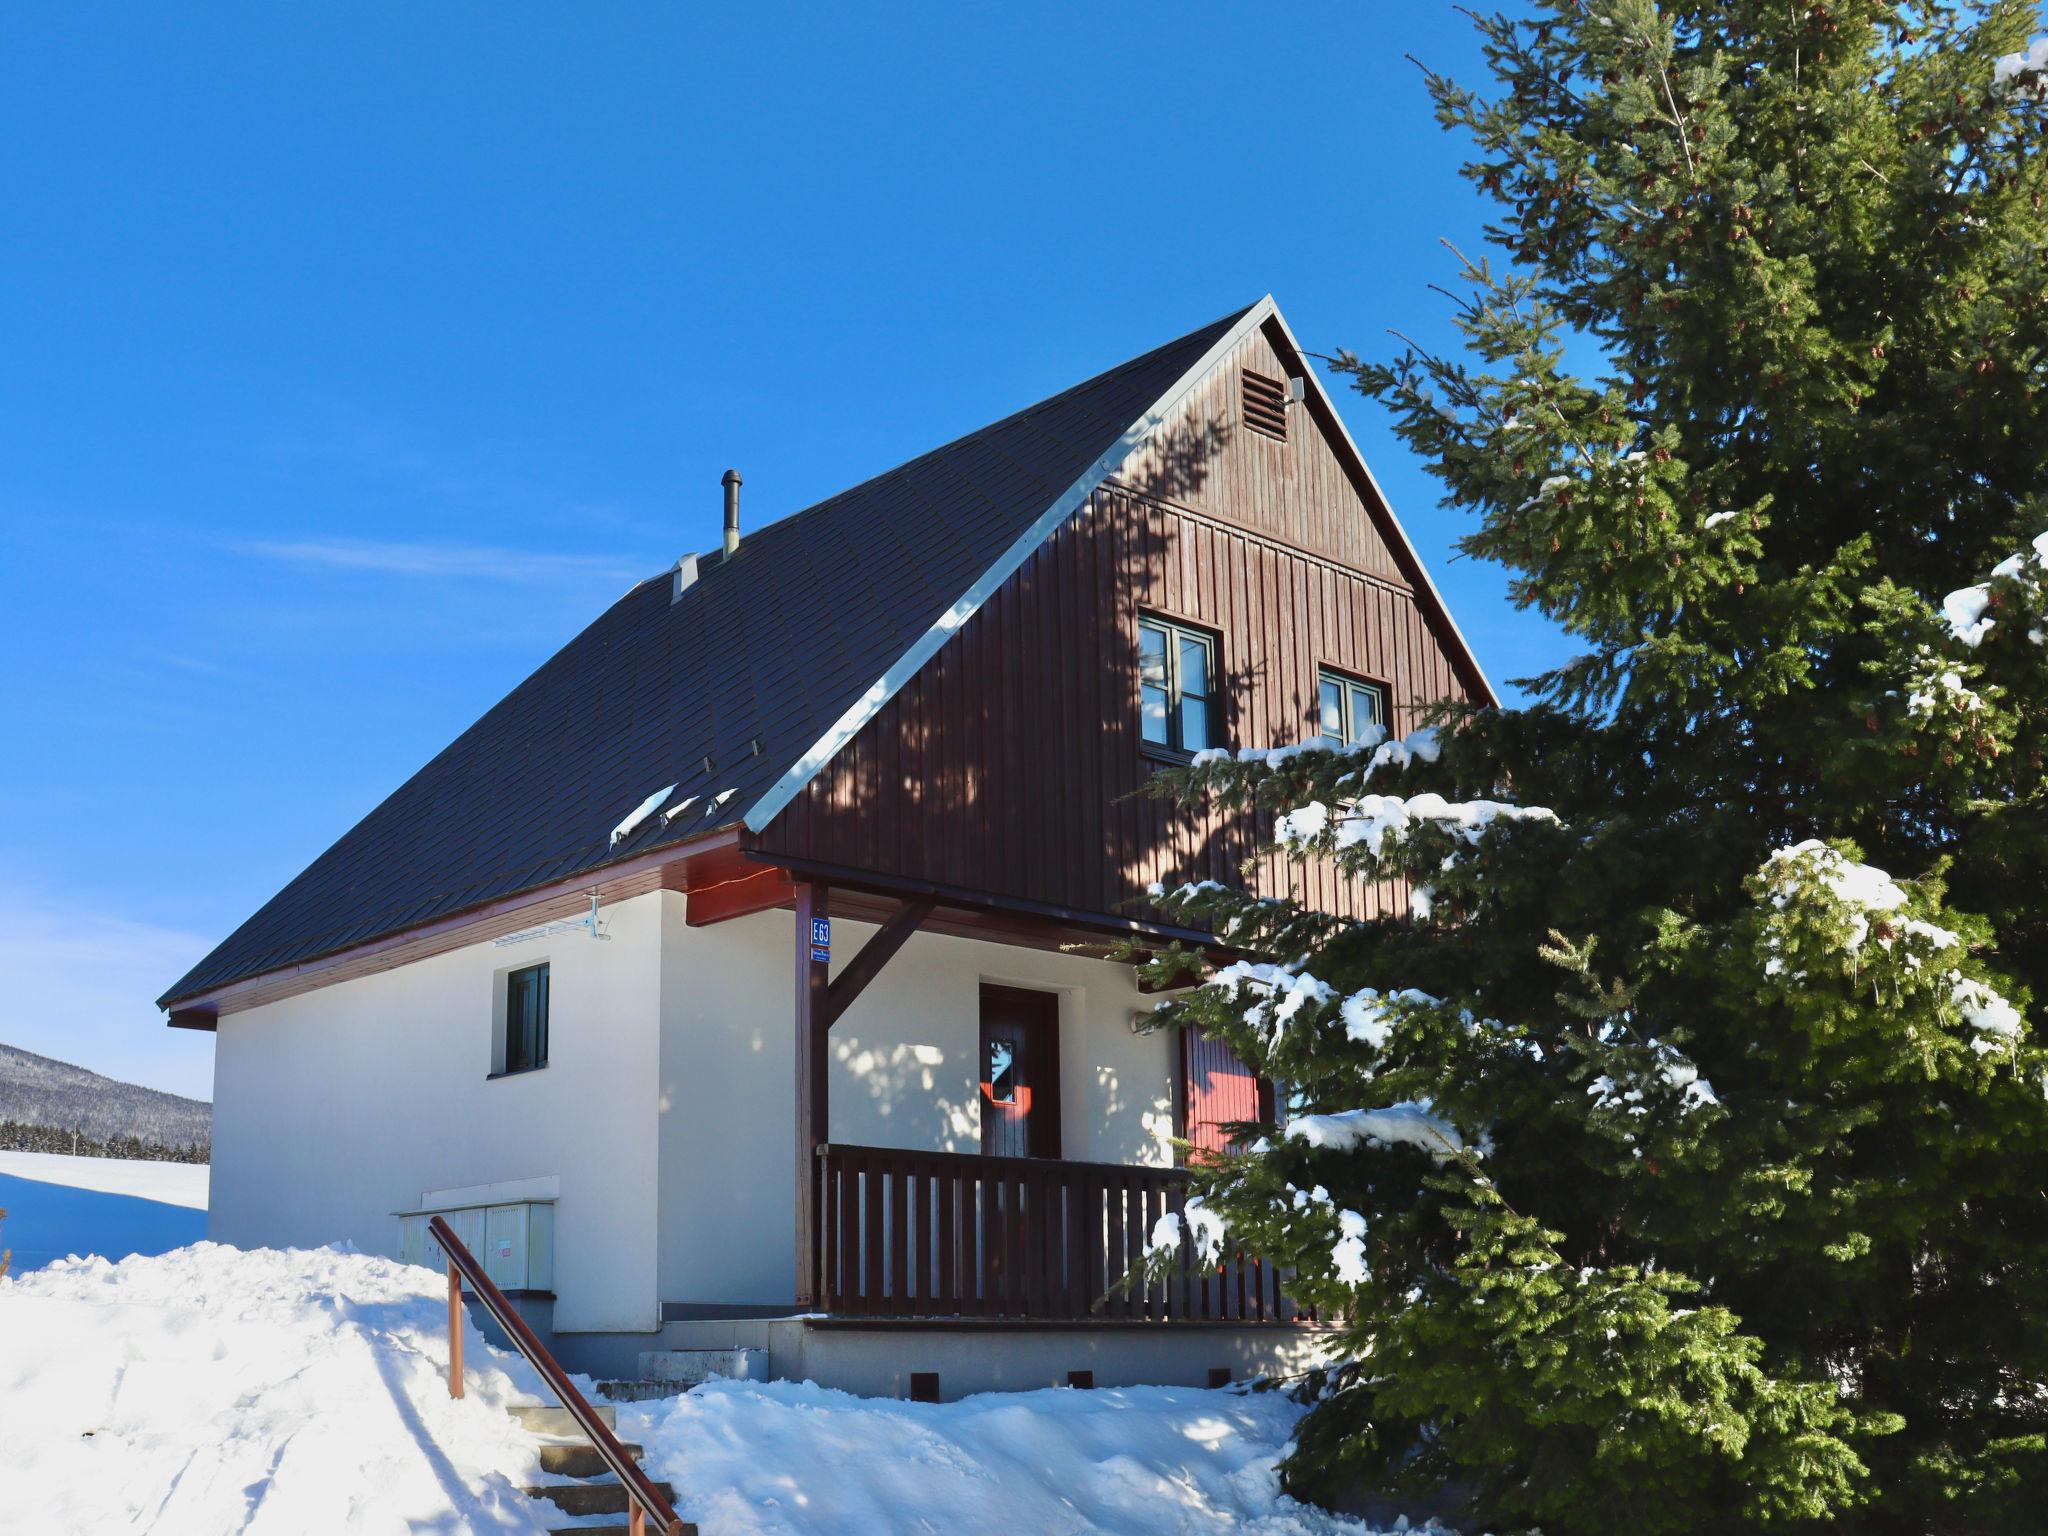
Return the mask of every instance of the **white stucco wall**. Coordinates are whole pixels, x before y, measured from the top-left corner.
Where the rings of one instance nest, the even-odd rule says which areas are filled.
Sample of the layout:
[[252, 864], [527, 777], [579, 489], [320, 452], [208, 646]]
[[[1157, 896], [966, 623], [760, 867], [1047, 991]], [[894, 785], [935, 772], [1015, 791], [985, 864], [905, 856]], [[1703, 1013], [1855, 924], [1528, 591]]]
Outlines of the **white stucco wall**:
[[[670, 897], [664, 912], [662, 1088], [662, 1299], [723, 1305], [789, 1304], [794, 1286], [793, 914], [774, 911], [694, 930], [686, 925], [682, 897]], [[1171, 1038], [1131, 1032], [1132, 1013], [1148, 1008], [1127, 965], [921, 932], [913, 937], [831, 1031], [831, 1140], [878, 1146], [979, 1152], [979, 988], [985, 981], [1054, 992], [1059, 998], [1063, 1157], [1075, 1160], [1171, 1165], [1173, 1075]], [[834, 971], [856, 954], [874, 929], [841, 920], [834, 923]]]
[[[211, 1238], [240, 1245], [314, 1245], [346, 1238], [364, 1249], [397, 1256], [400, 1225], [392, 1212], [416, 1206], [424, 1191], [527, 1179], [559, 1181], [554, 1267], [559, 1331], [649, 1329], [658, 1325], [656, 1206], [663, 896], [652, 893], [608, 909], [609, 943], [576, 932], [501, 948], [484, 943], [221, 1018], [216, 1042]], [[550, 1062], [541, 1070], [491, 1080], [495, 976], [543, 960], [551, 964]]]
[[[487, 942], [222, 1018], [216, 1048], [212, 1238], [245, 1246], [322, 1244], [344, 1238], [369, 1251], [398, 1254], [398, 1218], [429, 1190], [553, 1178], [559, 1187], [554, 1264], [557, 1332], [640, 1330], [658, 1327], [660, 1302], [774, 1307], [794, 1299], [793, 914], [773, 911], [700, 929], [687, 926], [685, 897], [657, 891], [608, 909], [609, 943], [575, 933], [500, 949]], [[1078, 1160], [1170, 1164], [1172, 1040], [1132, 1034], [1130, 1016], [1148, 1006], [1126, 966], [966, 939], [916, 934], [832, 1031], [831, 1138], [839, 1142], [978, 1152], [979, 986], [987, 981], [1059, 994], [1063, 1155]], [[491, 1080], [496, 976], [544, 960], [551, 962], [550, 1064], [539, 1071]], [[872, 927], [835, 922], [834, 967], [857, 953]]]

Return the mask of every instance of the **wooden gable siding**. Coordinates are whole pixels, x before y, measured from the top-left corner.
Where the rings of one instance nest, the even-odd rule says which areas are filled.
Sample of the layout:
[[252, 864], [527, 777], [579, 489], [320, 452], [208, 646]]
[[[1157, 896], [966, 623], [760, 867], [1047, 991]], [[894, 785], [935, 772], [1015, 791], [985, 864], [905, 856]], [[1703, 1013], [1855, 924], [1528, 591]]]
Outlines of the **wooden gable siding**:
[[[1225, 741], [1234, 746], [1296, 742], [1314, 730], [1317, 666], [1330, 665], [1384, 684], [1395, 731], [1412, 729], [1429, 703], [1469, 693], [1404, 581], [1298, 547], [1309, 538], [1341, 543], [1375, 563], [1394, 563], [1349, 479], [1324, 479], [1297, 406], [1288, 445], [1263, 440], [1247, 454], [1211, 395], [1169, 428], [1179, 451], [1158, 453], [1098, 491], [761, 833], [758, 847], [770, 854], [1111, 917], [1156, 919], [1143, 894], [1149, 882], [1207, 878], [1236, 883], [1259, 842], [1240, 818], [1187, 815], [1140, 793], [1155, 766], [1141, 749], [1135, 672], [1139, 612], [1163, 613], [1216, 633]], [[1321, 866], [1302, 868], [1265, 855], [1256, 885], [1274, 891], [1284, 881], [1317, 905], [1365, 916], [1397, 898], [1390, 887], [1361, 891]], [[1226, 482], [1239, 482], [1246, 512], [1227, 521], [1195, 506], [1222, 497]], [[1292, 461], [1262, 456], [1266, 447], [1304, 450]], [[1218, 370], [1234, 389], [1236, 368]]]
[[1288, 441], [1282, 442], [1243, 426], [1243, 380], [1246, 369], [1283, 382], [1303, 365], [1283, 359], [1280, 334], [1270, 325], [1246, 338], [1230, 356], [1194, 389], [1179, 414], [1123, 466], [1116, 480], [1183, 508], [1405, 587], [1410, 580], [1363, 504], [1364, 487], [1356, 485], [1313, 400], [1288, 408]]

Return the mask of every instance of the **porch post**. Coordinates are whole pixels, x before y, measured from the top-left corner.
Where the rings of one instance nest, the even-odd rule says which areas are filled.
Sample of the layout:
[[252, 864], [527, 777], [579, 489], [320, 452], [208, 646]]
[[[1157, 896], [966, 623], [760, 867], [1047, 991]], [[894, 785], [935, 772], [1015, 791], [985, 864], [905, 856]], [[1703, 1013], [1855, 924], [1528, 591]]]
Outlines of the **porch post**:
[[817, 1150], [829, 1135], [828, 1016], [829, 961], [814, 958], [812, 920], [829, 920], [829, 887], [804, 881], [795, 886], [795, 1067], [796, 1177], [795, 1181], [796, 1305], [808, 1311], [818, 1300], [817, 1226], [820, 1186]]

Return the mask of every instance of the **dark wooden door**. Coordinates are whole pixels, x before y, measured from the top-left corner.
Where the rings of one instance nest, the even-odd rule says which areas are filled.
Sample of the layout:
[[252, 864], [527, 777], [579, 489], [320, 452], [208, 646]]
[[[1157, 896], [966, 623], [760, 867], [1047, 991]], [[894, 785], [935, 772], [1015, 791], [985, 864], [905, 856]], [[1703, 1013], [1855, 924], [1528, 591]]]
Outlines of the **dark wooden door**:
[[1060, 1156], [1060, 1122], [1057, 995], [984, 984], [980, 1002], [980, 1089], [982, 1101], [982, 1152], [991, 1155], [1054, 1158]]

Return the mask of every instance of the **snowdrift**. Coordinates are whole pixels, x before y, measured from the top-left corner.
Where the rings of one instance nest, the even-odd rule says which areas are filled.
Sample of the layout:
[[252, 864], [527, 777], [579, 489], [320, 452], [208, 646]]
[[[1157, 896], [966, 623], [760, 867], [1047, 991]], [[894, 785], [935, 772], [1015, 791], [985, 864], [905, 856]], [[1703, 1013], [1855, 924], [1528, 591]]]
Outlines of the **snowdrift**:
[[945, 1405], [862, 1399], [806, 1383], [712, 1383], [619, 1422], [646, 1446], [646, 1464], [678, 1487], [678, 1512], [709, 1536], [871, 1536], [891, 1532], [944, 1532], [951, 1536], [1223, 1536], [1371, 1536], [1372, 1527], [1300, 1505], [1280, 1494], [1275, 1465], [1301, 1410], [1279, 1394], [1152, 1388], [988, 1394]]
[[160, 1533], [475, 1532], [539, 1532], [547, 1529], [517, 1487], [536, 1471], [533, 1443], [502, 1410], [535, 1382], [470, 1332], [468, 1397], [457, 1402], [446, 1395], [446, 1281], [432, 1271], [338, 1250], [248, 1252], [204, 1242], [157, 1257], [66, 1260], [0, 1285], [0, 1520], [17, 1530], [60, 1533], [130, 1529]]
[[[492, 1349], [469, 1327], [467, 1397], [446, 1395], [446, 1291], [441, 1273], [339, 1249], [245, 1251], [206, 1242], [155, 1257], [63, 1259], [0, 1287], [0, 1527], [48, 1534], [122, 1529], [199, 1536], [233, 1533], [540, 1533], [564, 1518], [518, 1491], [539, 1478], [535, 1444], [504, 1410], [513, 1401], [542, 1399], [526, 1362]], [[992, 1394], [942, 1406], [867, 1400], [805, 1384], [716, 1383], [681, 1398], [620, 1407], [620, 1433], [645, 1444], [649, 1471], [675, 1482], [679, 1512], [710, 1536], [879, 1536], [891, 1532], [1175, 1536], [1369, 1536], [1368, 1526], [1308, 1510], [1280, 1496], [1273, 1468], [1299, 1412], [1282, 1397], [1168, 1388]]]

